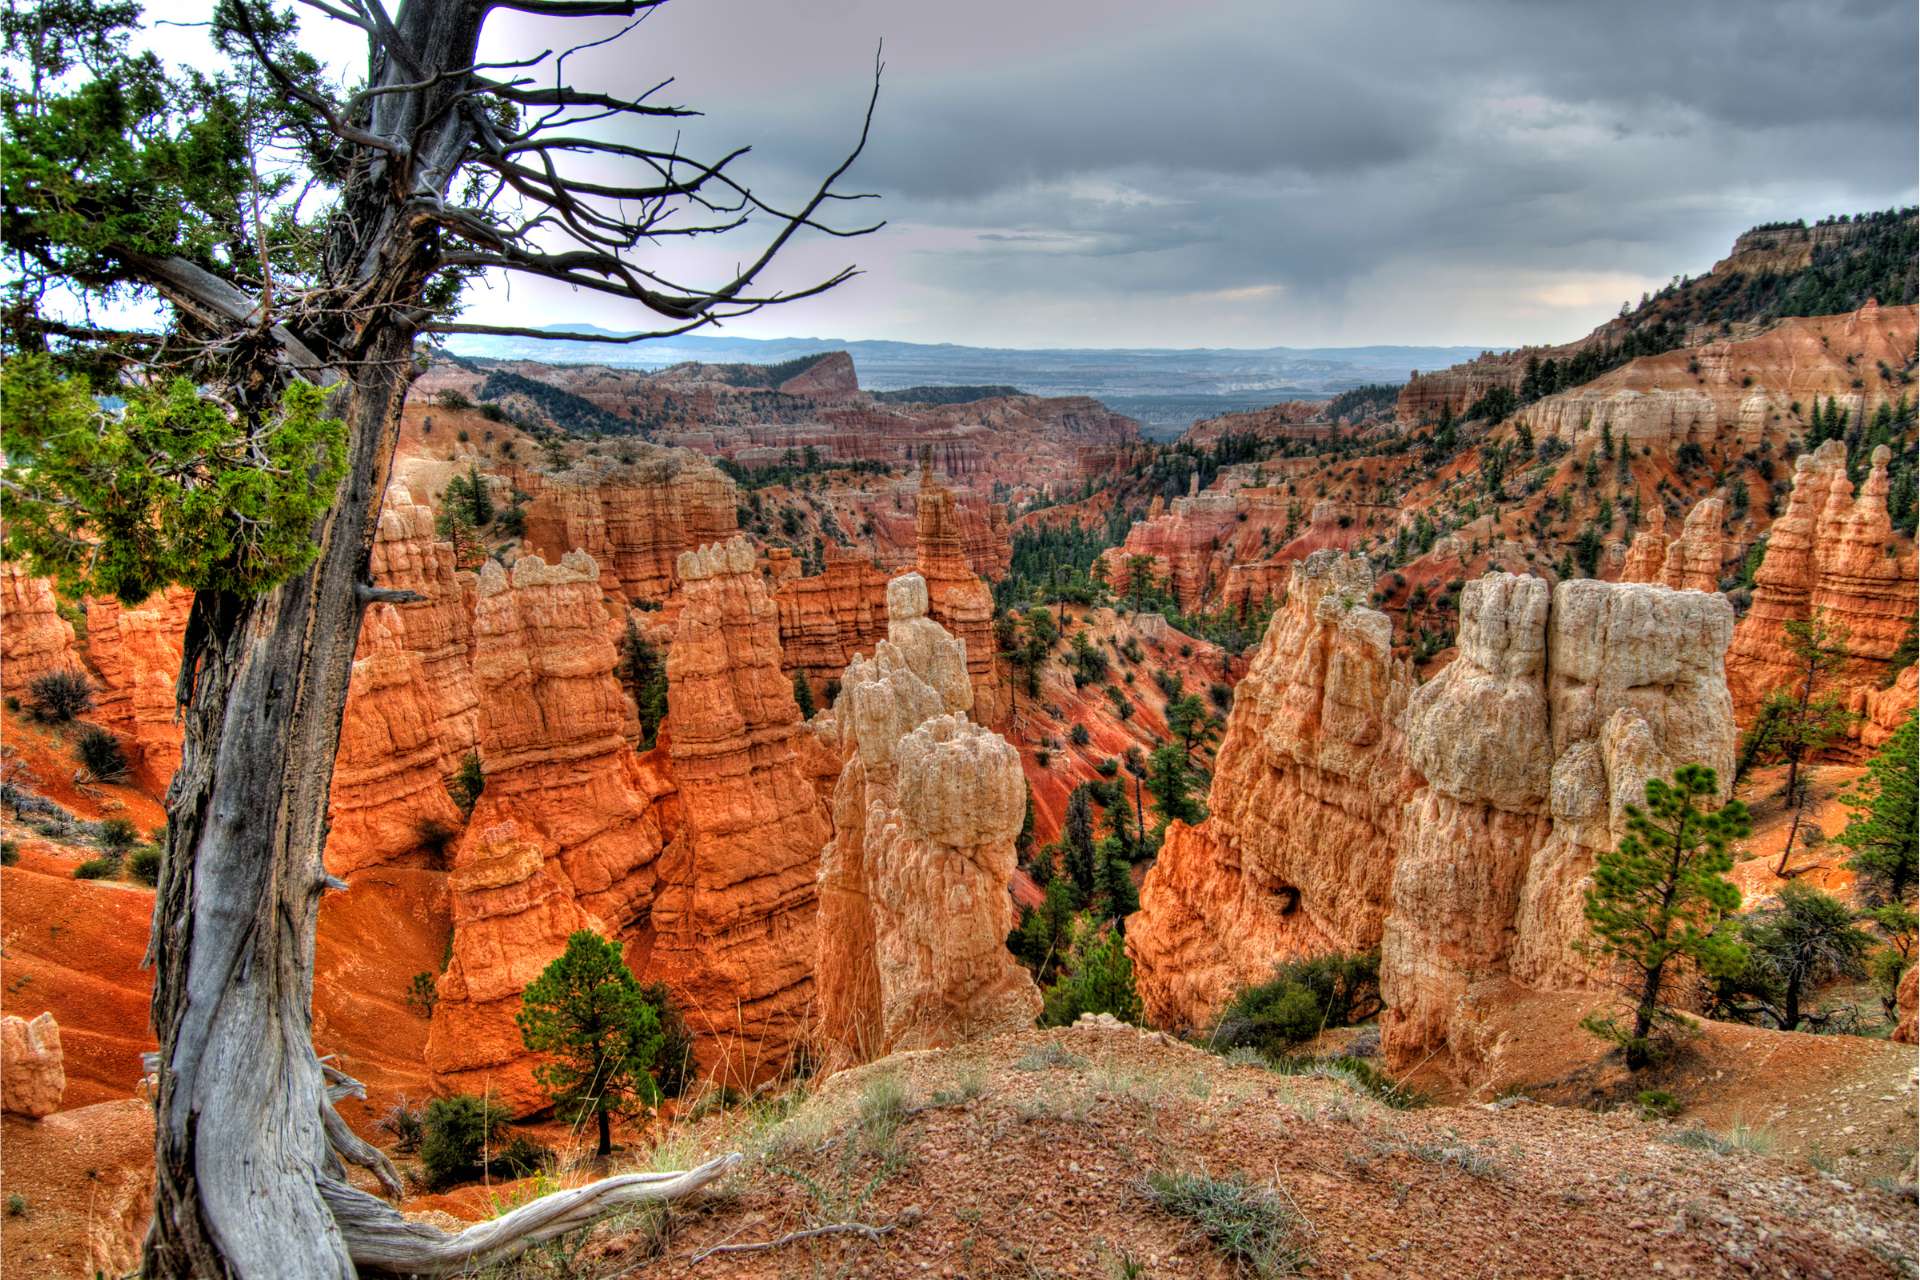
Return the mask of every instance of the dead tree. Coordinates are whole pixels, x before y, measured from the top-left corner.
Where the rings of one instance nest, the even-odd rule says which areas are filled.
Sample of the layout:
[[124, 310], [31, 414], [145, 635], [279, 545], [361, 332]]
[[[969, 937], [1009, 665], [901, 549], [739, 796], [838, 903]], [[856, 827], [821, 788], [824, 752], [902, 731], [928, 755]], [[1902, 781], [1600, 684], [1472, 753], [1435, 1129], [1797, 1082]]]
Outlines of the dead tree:
[[[628, 1202], [683, 1194], [721, 1174], [725, 1159], [679, 1175], [623, 1177], [541, 1201], [454, 1239], [406, 1223], [382, 1201], [348, 1187], [335, 1152], [391, 1178], [391, 1168], [341, 1124], [310, 1035], [316, 917], [321, 894], [342, 886], [323, 869], [330, 779], [363, 608], [383, 595], [368, 580], [371, 543], [421, 335], [459, 333], [624, 342], [681, 333], [829, 290], [853, 275], [852, 267], [790, 292], [763, 288], [760, 277], [799, 232], [858, 235], [825, 220], [836, 202], [866, 198], [836, 188], [866, 143], [880, 71], [856, 142], [807, 199], [781, 208], [733, 175], [744, 148], [705, 161], [682, 153], [671, 130], [687, 109], [655, 101], [665, 84], [628, 98], [569, 84], [567, 56], [627, 34], [662, 0], [400, 0], [300, 0], [309, 12], [364, 32], [369, 56], [363, 85], [338, 92], [292, 42], [292, 19], [261, 0], [217, 0], [211, 32], [239, 70], [221, 85], [244, 143], [236, 210], [200, 215], [215, 246], [113, 240], [110, 219], [85, 227], [85, 252], [74, 252], [47, 196], [7, 183], [20, 276], [6, 317], [15, 346], [121, 360], [128, 374], [183, 369], [244, 415], [260, 412], [293, 377], [326, 384], [347, 431], [347, 474], [311, 536], [319, 552], [307, 569], [262, 595], [196, 590], [178, 686], [184, 729], [182, 763], [169, 792], [167, 839], [149, 954], [157, 1039], [157, 1196], [143, 1271], [152, 1277], [350, 1277], [359, 1269], [440, 1274], [506, 1256]], [[449, 319], [462, 283], [483, 274], [544, 278], [645, 307], [660, 321], [648, 332], [613, 338]], [[64, 73], [137, 74], [113, 30], [133, 17], [108, 4], [11, 18], [8, 53], [33, 59], [31, 87], [10, 86], [23, 139]], [[574, 19], [627, 19], [620, 30], [511, 63], [482, 64], [478, 52], [488, 19], [506, 10], [547, 17], [562, 34]], [[53, 290], [100, 294], [130, 287], [158, 297], [172, 312], [164, 333], [117, 332], [56, 317], [38, 305]], [[719, 282], [683, 282], [661, 265], [660, 245], [731, 232], [753, 238], [742, 268]], [[191, 110], [162, 104], [142, 120], [141, 143]], [[90, 188], [104, 206], [114, 203], [111, 174]]]

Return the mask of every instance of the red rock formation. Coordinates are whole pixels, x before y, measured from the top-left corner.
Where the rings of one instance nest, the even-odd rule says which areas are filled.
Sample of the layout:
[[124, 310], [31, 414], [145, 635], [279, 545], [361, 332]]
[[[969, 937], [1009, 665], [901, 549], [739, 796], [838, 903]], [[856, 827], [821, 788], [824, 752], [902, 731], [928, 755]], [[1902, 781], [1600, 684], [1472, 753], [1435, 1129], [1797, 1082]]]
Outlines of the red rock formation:
[[1656, 582], [1679, 590], [1718, 591], [1724, 553], [1723, 530], [1726, 504], [1720, 498], [1707, 498], [1699, 502], [1687, 516], [1680, 536], [1669, 540], [1665, 534], [1665, 512], [1657, 507], [1647, 529], [1638, 532], [1627, 552], [1620, 580], [1627, 582]]
[[545, 1104], [512, 1021], [522, 989], [563, 949], [569, 932], [586, 927], [611, 937], [643, 910], [655, 889], [655, 861], [666, 839], [654, 794], [666, 788], [650, 776], [632, 747], [638, 733], [634, 708], [612, 673], [616, 658], [600, 596], [600, 571], [589, 556], [575, 551], [552, 567], [536, 556], [522, 557], [509, 573], [490, 561], [480, 572], [474, 621], [473, 683], [478, 705], [478, 749], [486, 770], [486, 785], [453, 858], [450, 885], [454, 926], [450, 962], [441, 979], [426, 1056], [437, 1078], [450, 1087], [490, 1091], [520, 1113]]
[[432, 510], [412, 502], [410, 491], [397, 481], [390, 486], [373, 547], [371, 570], [379, 586], [422, 594], [421, 602], [373, 605], [363, 621], [332, 783], [327, 861], [334, 874], [343, 876], [367, 866], [412, 859], [434, 862], [465, 821], [444, 785], [478, 741], [476, 696], [469, 664], [473, 650], [472, 577], [455, 571], [451, 545], [434, 539]]
[[179, 766], [183, 729], [176, 716], [176, 693], [186, 625], [194, 594], [185, 588], [171, 588], [153, 595], [138, 606], [124, 606], [114, 598], [91, 597], [87, 603], [87, 658], [100, 678], [95, 717], [119, 735], [162, 790]]
[[59, 1026], [50, 1010], [30, 1020], [9, 1014], [0, 1019], [0, 1112], [37, 1118], [59, 1111], [66, 1085]]
[[649, 972], [663, 975], [681, 998], [704, 1071], [732, 1083], [755, 1083], [787, 1067], [809, 1031], [818, 861], [833, 829], [802, 760], [803, 724], [781, 661], [778, 612], [744, 537], [684, 554], [676, 568], [686, 596], [667, 661], [670, 709], [665, 737], [685, 827], [660, 860], [659, 887], [651, 908]]
[[1916, 1018], [1920, 1010], [1920, 966], [1909, 966], [1900, 981], [1897, 992], [1898, 1021], [1892, 1037], [1895, 1041], [1911, 1044], [1920, 1041], [1920, 1019]]
[[0, 562], [0, 676], [9, 695], [23, 696], [32, 680], [55, 670], [78, 671], [82, 669], [75, 647], [73, 627], [58, 614], [57, 601], [50, 580], [29, 575], [21, 566]]
[[675, 587], [674, 564], [681, 553], [731, 535], [737, 528], [737, 490], [729, 479], [709, 463], [683, 450], [647, 449], [646, 456], [630, 464], [606, 459], [578, 460], [567, 470], [559, 473], [523, 468], [515, 470], [515, 483], [534, 496], [527, 509], [525, 546], [555, 560], [570, 550], [585, 550], [605, 569], [606, 585], [631, 600], [664, 601]]
[[1412, 683], [1403, 664], [1393, 661], [1390, 620], [1367, 606], [1374, 580], [1366, 560], [1323, 550], [1294, 565], [1285, 598], [1235, 695], [1209, 796], [1210, 818], [1196, 829], [1175, 823], [1142, 887], [1140, 912], [1128, 920], [1127, 941], [1147, 1015], [1159, 1026], [1202, 1026], [1237, 987], [1262, 980], [1277, 960], [1318, 952], [1368, 950], [1378, 945], [1386, 912], [1400, 810], [1417, 781], [1407, 772], [1399, 722]]
[[804, 672], [818, 690], [825, 680], [837, 678], [856, 654], [869, 652], [884, 634], [886, 574], [870, 560], [832, 544], [826, 548], [824, 573], [803, 578], [776, 568], [771, 575], [777, 586], [774, 594], [784, 669]]
[[1737, 713], [1747, 721], [1768, 691], [1792, 677], [1784, 623], [1817, 615], [1847, 631], [1845, 663], [1835, 679], [1848, 690], [1876, 689], [1888, 672], [1888, 662], [1913, 623], [1917, 604], [1914, 554], [1894, 538], [1886, 508], [1888, 449], [1877, 449], [1857, 497], [1847, 477], [1845, 444], [1830, 440], [1796, 460], [1793, 488], [1786, 511], [1773, 523], [1764, 558], [1756, 573], [1752, 606], [1737, 628], [1727, 664]]
[[1172, 593], [1183, 612], [1194, 610], [1220, 586], [1216, 578], [1216, 555], [1241, 521], [1241, 508], [1232, 494], [1211, 490], [1202, 493], [1194, 487], [1185, 498], [1177, 498], [1163, 511], [1150, 509], [1149, 519], [1134, 524], [1122, 546], [1101, 553], [1108, 580], [1118, 591], [1127, 588], [1131, 560], [1144, 555], [1152, 560], [1157, 583]]
[[1858, 716], [1850, 730], [1865, 753], [1877, 751], [1915, 711], [1920, 702], [1920, 667], [1910, 666], [1902, 670], [1891, 684], [1883, 689], [1856, 689], [1850, 697], [1848, 708]]
[[923, 471], [916, 507], [917, 571], [925, 581], [930, 601], [930, 616], [965, 646], [967, 667], [974, 694], [973, 715], [978, 724], [997, 725], [1005, 712], [996, 666], [992, 592], [972, 570], [964, 552], [962, 533], [955, 516], [953, 493], [933, 480], [930, 472]]
[[888, 639], [879, 643], [871, 661], [857, 657], [848, 667], [835, 706], [815, 727], [846, 759], [833, 796], [834, 831], [820, 868], [820, 941], [816, 967], [825, 1061], [836, 1068], [901, 1050], [937, 1047], [1031, 1025], [1042, 1003], [1031, 978], [1005, 950], [1004, 940], [1015, 922], [1007, 885], [1016, 867], [1014, 841], [1022, 824], [1026, 793], [1018, 754], [1005, 740], [966, 719], [973, 696], [962, 647], [928, 617], [928, 587], [918, 574], [896, 577], [888, 586]]

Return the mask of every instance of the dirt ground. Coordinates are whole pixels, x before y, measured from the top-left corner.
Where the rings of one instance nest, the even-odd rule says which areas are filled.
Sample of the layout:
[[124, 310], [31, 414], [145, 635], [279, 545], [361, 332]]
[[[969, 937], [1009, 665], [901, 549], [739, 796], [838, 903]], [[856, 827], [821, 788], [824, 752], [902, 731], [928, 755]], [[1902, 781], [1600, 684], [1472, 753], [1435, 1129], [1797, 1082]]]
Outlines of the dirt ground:
[[[1892, 1181], [1853, 1183], [1745, 1139], [1708, 1138], [1692, 1116], [1669, 1122], [1513, 1100], [1395, 1111], [1342, 1080], [1279, 1075], [1266, 1067], [1233, 1064], [1150, 1031], [1088, 1026], [1016, 1034], [954, 1051], [902, 1054], [829, 1079], [813, 1094], [768, 1099], [693, 1123], [647, 1163], [676, 1168], [730, 1149], [748, 1158], [701, 1200], [601, 1230], [582, 1248], [529, 1258], [508, 1274], [520, 1277], [922, 1277], [1227, 1277], [1236, 1271], [1194, 1223], [1160, 1208], [1146, 1189], [1155, 1170], [1239, 1180], [1272, 1203], [1299, 1264], [1323, 1276], [1706, 1276], [1869, 1277], [1912, 1275], [1916, 1218], [1913, 1194]], [[750, 1252], [707, 1254], [714, 1246], [763, 1243], [793, 1232], [837, 1225], [843, 1229]]]

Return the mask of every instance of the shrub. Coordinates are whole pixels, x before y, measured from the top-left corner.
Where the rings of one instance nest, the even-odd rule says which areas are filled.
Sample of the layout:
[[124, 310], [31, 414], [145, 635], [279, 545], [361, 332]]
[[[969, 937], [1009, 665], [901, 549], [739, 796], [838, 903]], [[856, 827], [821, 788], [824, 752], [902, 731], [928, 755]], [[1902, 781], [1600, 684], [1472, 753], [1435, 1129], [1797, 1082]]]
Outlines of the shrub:
[[109, 879], [117, 876], [121, 869], [121, 859], [117, 856], [103, 856], [83, 861], [74, 871], [74, 878], [85, 880]]
[[376, 1123], [376, 1127], [393, 1138], [395, 1149], [403, 1154], [412, 1153], [418, 1150], [424, 1135], [424, 1118], [421, 1110], [411, 1105], [407, 1096], [403, 1092]]
[[1636, 1104], [1643, 1119], [1669, 1119], [1679, 1114], [1682, 1108], [1680, 1101], [1670, 1092], [1663, 1090], [1650, 1089], [1640, 1091], [1636, 1096]]
[[76, 760], [99, 782], [111, 782], [123, 779], [129, 771], [128, 761], [117, 737], [109, 731], [95, 726], [88, 726], [75, 741]]
[[417, 973], [410, 979], [406, 996], [406, 1003], [423, 1017], [430, 1017], [437, 1002], [437, 983], [433, 974], [423, 971]]
[[103, 820], [100, 824], [98, 839], [102, 847], [117, 854], [123, 854], [138, 843], [139, 835], [134, 823], [125, 818], [116, 817]]
[[1377, 951], [1357, 954], [1320, 956], [1279, 965], [1272, 981], [1240, 990], [1222, 1012], [1212, 1032], [1212, 1043], [1221, 1050], [1246, 1045], [1276, 1058], [1329, 1027], [1348, 1025], [1376, 1015], [1380, 1008]]
[[458, 769], [446, 785], [451, 797], [464, 814], [470, 815], [475, 804], [485, 788], [485, 776], [483, 764], [477, 752], [469, 751], [463, 758]]
[[497, 1147], [509, 1120], [505, 1108], [467, 1093], [433, 1099], [425, 1110], [419, 1147], [420, 1157], [431, 1186], [439, 1190], [461, 1179], [481, 1174], [489, 1151]]
[[6, 1205], [6, 1214], [10, 1217], [23, 1217], [27, 1215], [28, 1209], [28, 1204], [24, 1196], [17, 1193], [8, 1194]]
[[19, 860], [19, 851], [17, 842], [11, 839], [0, 840], [0, 865], [11, 866], [17, 864]]
[[552, 1150], [524, 1134], [513, 1136], [489, 1163], [489, 1172], [504, 1172], [514, 1177], [527, 1177], [549, 1166], [553, 1159]]
[[1045, 992], [1040, 1026], [1070, 1026], [1084, 1013], [1108, 1013], [1126, 1022], [1137, 1024], [1144, 1022], [1143, 1010], [1136, 989], [1133, 968], [1119, 930], [1112, 926], [1097, 926], [1088, 921], [1077, 932], [1068, 961], [1068, 973]]
[[128, 872], [133, 880], [148, 887], [157, 886], [161, 864], [162, 854], [159, 848], [151, 846], [144, 846], [132, 851], [128, 864]]
[[1076, 746], [1087, 746], [1090, 740], [1090, 732], [1084, 723], [1075, 723], [1070, 730], [1068, 736], [1070, 741]]
[[30, 713], [35, 719], [50, 723], [67, 723], [92, 707], [92, 686], [85, 676], [75, 671], [56, 670], [37, 677], [29, 682], [27, 703]]
[[1238, 1174], [1221, 1180], [1205, 1174], [1149, 1172], [1142, 1189], [1147, 1198], [1165, 1212], [1193, 1223], [1194, 1230], [1237, 1267], [1260, 1277], [1299, 1275], [1310, 1259], [1298, 1239], [1302, 1231], [1299, 1217], [1274, 1191], [1249, 1183]]

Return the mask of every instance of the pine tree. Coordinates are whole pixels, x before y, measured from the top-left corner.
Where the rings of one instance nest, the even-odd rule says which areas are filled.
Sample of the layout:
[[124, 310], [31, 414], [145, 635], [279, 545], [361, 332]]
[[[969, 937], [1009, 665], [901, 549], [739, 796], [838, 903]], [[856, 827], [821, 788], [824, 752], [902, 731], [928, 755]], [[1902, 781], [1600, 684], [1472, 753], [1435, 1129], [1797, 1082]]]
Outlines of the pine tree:
[[1837, 838], [1837, 843], [1853, 852], [1846, 865], [1858, 874], [1873, 897], [1888, 902], [1911, 902], [1920, 874], [1920, 768], [1916, 760], [1917, 716], [1912, 713], [1867, 765], [1867, 774], [1840, 799], [1853, 813], [1848, 825]]
[[1739, 1011], [1738, 995], [1756, 995], [1764, 1001], [1764, 1011], [1781, 1030], [1794, 1031], [1803, 1022], [1802, 999], [1808, 985], [1840, 977], [1858, 978], [1866, 974], [1865, 960], [1874, 940], [1855, 923], [1854, 911], [1836, 898], [1801, 882], [1790, 882], [1782, 887], [1776, 907], [1754, 913], [1741, 924], [1741, 938], [1748, 949], [1748, 961], [1734, 978], [1723, 980], [1722, 988], [1733, 996], [1726, 1002]]
[[1598, 856], [1583, 908], [1593, 938], [1590, 949], [1617, 962], [1632, 975], [1636, 999], [1633, 1029], [1625, 1034], [1608, 1022], [1588, 1022], [1589, 1029], [1622, 1042], [1629, 1067], [1637, 1069], [1650, 1062], [1649, 1035], [1656, 1020], [1670, 1016], [1663, 1003], [1669, 964], [1677, 957], [1693, 961], [1711, 976], [1736, 972], [1745, 961], [1745, 948], [1726, 931], [1714, 929], [1723, 916], [1739, 907], [1740, 891], [1723, 874], [1732, 868], [1732, 844], [1751, 830], [1746, 806], [1736, 799], [1716, 810], [1703, 807], [1719, 790], [1713, 769], [1687, 764], [1676, 770], [1671, 784], [1655, 777], [1645, 784], [1646, 807], [1627, 806], [1627, 832], [1616, 849]]
[[810, 684], [803, 671], [796, 670], [793, 679], [793, 694], [803, 720], [810, 720], [816, 712], [815, 701]]
[[611, 1154], [611, 1118], [659, 1101], [659, 1091], [650, 1071], [664, 1043], [658, 1012], [624, 962], [618, 944], [583, 929], [570, 935], [565, 952], [525, 989], [516, 1022], [527, 1050], [551, 1056], [533, 1074], [568, 1121], [592, 1115], [598, 1123], [598, 1157]]
[[1134, 980], [1134, 971], [1119, 930], [1111, 925], [1101, 926], [1084, 919], [1076, 933], [1067, 975], [1044, 993], [1043, 1026], [1071, 1025], [1084, 1013], [1108, 1013], [1123, 1021], [1140, 1025], [1144, 1016]]
[[1775, 874], [1786, 876], [1807, 800], [1803, 767], [1812, 757], [1843, 735], [1852, 717], [1838, 694], [1823, 690], [1829, 676], [1844, 663], [1849, 632], [1844, 626], [1829, 623], [1818, 612], [1808, 618], [1785, 622], [1785, 644], [1795, 663], [1791, 684], [1769, 693], [1742, 742], [1735, 782], [1754, 764], [1778, 760], [1788, 765], [1784, 796], [1792, 820]]
[[1186, 754], [1176, 746], [1168, 745], [1157, 749], [1151, 754], [1146, 789], [1153, 795], [1164, 822], [1178, 820], [1192, 822], [1199, 820], [1199, 805], [1191, 795], [1193, 783]]
[[635, 703], [641, 731], [641, 750], [652, 749], [657, 739], [658, 730], [667, 713], [667, 683], [665, 667], [655, 646], [640, 633], [634, 619], [629, 615], [621, 646], [621, 658], [617, 669], [624, 685]]
[[1081, 902], [1088, 901], [1096, 887], [1096, 834], [1091, 792], [1088, 784], [1080, 784], [1070, 794], [1064, 815], [1061, 836], [1064, 866]]

